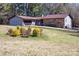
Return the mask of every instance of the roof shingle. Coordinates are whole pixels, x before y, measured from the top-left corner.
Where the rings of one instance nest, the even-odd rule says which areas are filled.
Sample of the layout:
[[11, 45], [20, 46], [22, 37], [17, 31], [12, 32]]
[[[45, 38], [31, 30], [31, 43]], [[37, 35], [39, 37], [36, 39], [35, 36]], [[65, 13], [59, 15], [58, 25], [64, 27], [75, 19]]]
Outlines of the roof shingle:
[[67, 14], [52, 14], [54, 15], [49, 15], [45, 16], [41, 17], [43, 16], [39, 17], [35, 17], [25, 16], [17, 16], [25, 20], [30, 19], [34, 20], [45, 19], [63, 19], [67, 16], [69, 15]]

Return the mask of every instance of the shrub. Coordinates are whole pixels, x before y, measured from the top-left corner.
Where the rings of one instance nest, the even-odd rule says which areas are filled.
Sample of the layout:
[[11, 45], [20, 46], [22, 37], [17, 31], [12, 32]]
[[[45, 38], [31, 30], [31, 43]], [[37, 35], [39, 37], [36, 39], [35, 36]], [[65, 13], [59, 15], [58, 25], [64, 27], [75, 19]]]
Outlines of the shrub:
[[21, 34], [20, 29], [21, 28], [17, 27], [14, 29], [10, 29], [8, 30], [8, 34], [12, 36], [19, 36]]
[[22, 27], [21, 27], [20, 31], [21, 33], [22, 36], [24, 32], [25, 34], [26, 29]]
[[14, 34], [15, 36], [19, 36], [21, 34], [20, 29], [15, 29]]
[[35, 28], [33, 31], [33, 35], [31, 36], [38, 36], [38, 32]]
[[34, 36], [41, 36], [42, 34], [42, 30], [43, 32], [42, 28], [36, 27], [32, 30], [33, 29], [29, 26], [27, 30], [25, 29], [27, 28], [17, 26], [17, 27], [13, 29], [9, 29], [8, 32], [9, 35], [14, 36], [20, 36], [21, 35], [23, 37], [27, 37], [31, 35]]
[[11, 35], [12, 31], [12, 29], [9, 29], [7, 34], [10, 35]]
[[18, 26], [15, 28], [20, 30], [21, 28], [22, 27]]
[[29, 36], [30, 34], [31, 36], [31, 30], [32, 32], [30, 25], [27, 30]]
[[11, 33], [11, 36], [19, 36], [21, 34], [19, 29], [13, 29]]
[[22, 27], [21, 30], [21, 35], [22, 37], [26, 36], [26, 29]]
[[25, 28], [21, 28], [21, 33], [22, 37], [27, 37], [31, 35], [31, 28], [29, 26], [27, 30]]
[[41, 36], [42, 34], [42, 28], [36, 27], [35, 27], [33, 31], [33, 36]]

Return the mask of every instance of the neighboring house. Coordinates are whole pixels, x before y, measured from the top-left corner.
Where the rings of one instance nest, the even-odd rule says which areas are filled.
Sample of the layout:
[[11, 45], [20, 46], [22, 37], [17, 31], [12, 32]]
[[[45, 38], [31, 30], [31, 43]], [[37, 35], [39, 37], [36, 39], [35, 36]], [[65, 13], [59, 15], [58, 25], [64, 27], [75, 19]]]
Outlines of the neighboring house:
[[22, 16], [16, 16], [10, 19], [9, 21], [10, 25], [38, 25], [51, 26], [55, 27], [68, 28], [72, 28], [72, 21], [71, 17], [67, 14], [52, 14], [54, 15], [49, 15], [40, 17], [36, 17]]

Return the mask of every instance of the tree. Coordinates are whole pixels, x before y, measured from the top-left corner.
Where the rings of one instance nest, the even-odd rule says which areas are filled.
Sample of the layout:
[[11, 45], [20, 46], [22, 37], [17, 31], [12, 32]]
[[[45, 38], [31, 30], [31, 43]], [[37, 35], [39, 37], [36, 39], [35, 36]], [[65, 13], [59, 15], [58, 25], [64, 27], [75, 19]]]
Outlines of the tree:
[[42, 5], [41, 4], [37, 4], [36, 2], [36, 4], [30, 3], [29, 5], [29, 9], [28, 7], [30, 15], [33, 16], [40, 16], [41, 14], [42, 9]]

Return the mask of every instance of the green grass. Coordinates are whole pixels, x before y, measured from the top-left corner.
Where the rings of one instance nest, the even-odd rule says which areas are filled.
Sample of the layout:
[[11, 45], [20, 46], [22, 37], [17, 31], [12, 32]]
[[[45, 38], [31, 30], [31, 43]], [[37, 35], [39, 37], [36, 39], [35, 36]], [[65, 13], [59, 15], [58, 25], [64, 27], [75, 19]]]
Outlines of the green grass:
[[49, 39], [48, 40], [53, 42], [64, 43], [79, 43], [79, 33], [71, 32], [62, 31], [58, 30], [48, 29], [47, 28], [45, 33], [49, 33], [47, 34]]
[[79, 55], [79, 33], [67, 31], [60, 30], [53, 28], [52, 29], [48, 28], [49, 29], [44, 28], [43, 30], [43, 34], [41, 36], [35, 37], [30, 36], [28, 37], [19, 37], [21, 36], [16, 37], [12, 37], [8, 35], [6, 35], [7, 29], [7, 25], [6, 27], [2, 26], [3, 27], [0, 26], [1, 27], [0, 32], [0, 41], [2, 41], [2, 47], [0, 47], [0, 55], [35, 55], [33, 56], [38, 55]]
[[[79, 33], [73, 32], [69, 32], [56, 29], [43, 29], [43, 34], [41, 36], [37, 37], [31, 37], [33, 36], [26, 37], [22, 38], [24, 37], [12, 37], [15, 38], [20, 38], [26, 40], [24, 39], [29, 40], [42, 40], [54, 42], [63, 43], [75, 43], [79, 42]], [[10, 36], [6, 35], [6, 32], [5, 31], [1, 31], [0, 33], [0, 37], [2, 37], [6, 38], [7, 36], [7, 41]], [[8, 31], [7, 29], [6, 31]]]

